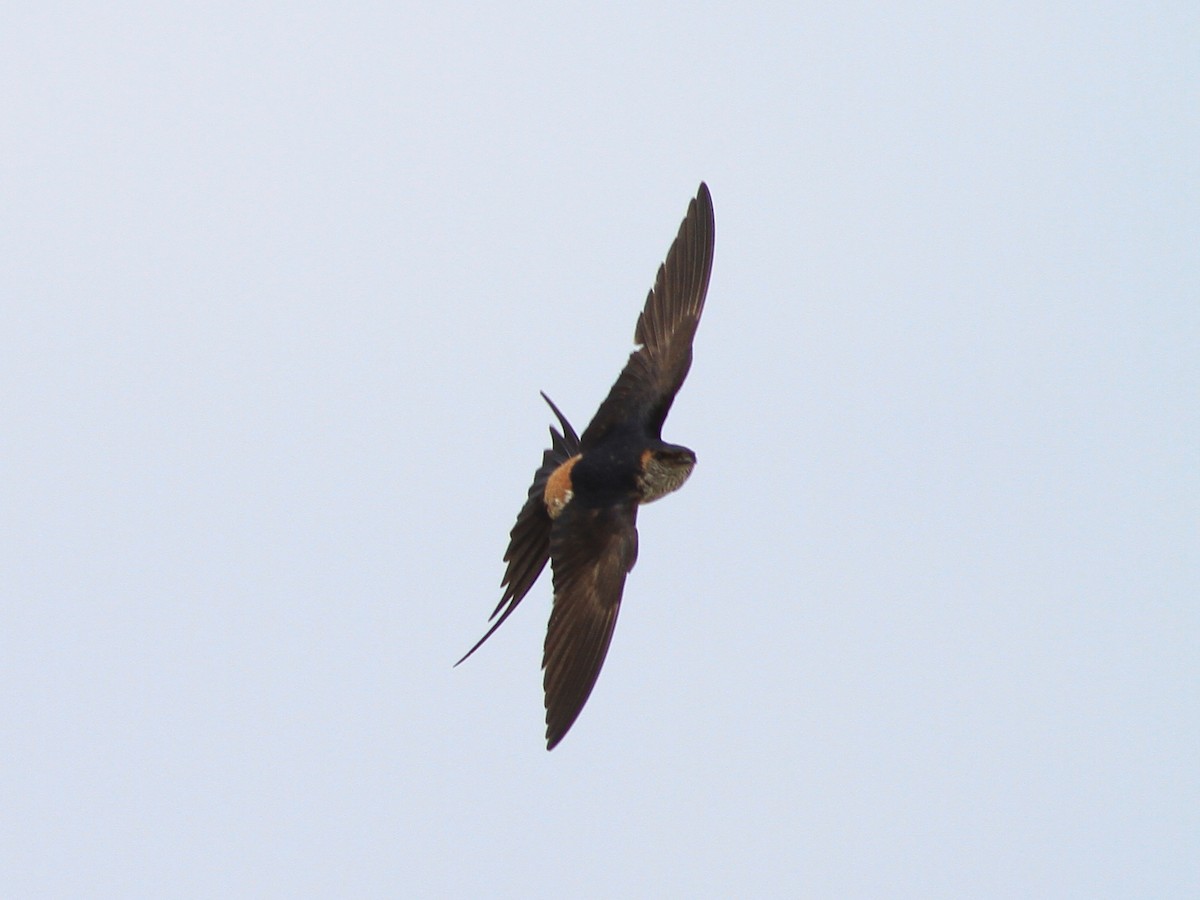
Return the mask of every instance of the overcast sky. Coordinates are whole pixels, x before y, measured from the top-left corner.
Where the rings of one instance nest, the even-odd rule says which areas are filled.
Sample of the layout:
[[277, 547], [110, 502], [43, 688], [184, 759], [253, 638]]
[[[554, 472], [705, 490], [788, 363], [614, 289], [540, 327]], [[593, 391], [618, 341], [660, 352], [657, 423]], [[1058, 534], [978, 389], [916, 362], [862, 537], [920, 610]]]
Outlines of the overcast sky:
[[[1200, 896], [1200, 8], [1195, 3], [977, 4], [612, 4], [587, 11], [563, 4], [212, 3], [19, 4], [0, 15], [0, 884], [6, 897], [512, 897], [1111, 898]], [[641, 512], [641, 550], [604, 672], [577, 725], [553, 754], [544, 750], [540, 660], [551, 590], [545, 576], [506, 625], [463, 667], [450, 666], [482, 633], [497, 601], [507, 535], [547, 441], [544, 389], [582, 431], [622, 365], [653, 276], [702, 178], [713, 190], [716, 260], [692, 370], [663, 432], [700, 457], [686, 488]]]

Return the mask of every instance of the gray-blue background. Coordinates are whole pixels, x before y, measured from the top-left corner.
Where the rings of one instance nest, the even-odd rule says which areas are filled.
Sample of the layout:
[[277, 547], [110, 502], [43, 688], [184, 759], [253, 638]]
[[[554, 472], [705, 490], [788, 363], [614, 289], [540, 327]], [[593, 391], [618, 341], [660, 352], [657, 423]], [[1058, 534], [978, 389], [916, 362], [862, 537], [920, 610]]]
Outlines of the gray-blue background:
[[[443, 4], [438, 11], [380, 3], [26, 4], [0, 14], [0, 305], [0, 882], [5, 896], [400, 896], [1179, 897], [1200, 895], [1200, 16], [1194, 3], [880, 4]], [[582, 429], [624, 362], [645, 292], [701, 178], [714, 192], [717, 257], [694, 367], [665, 432], [701, 459], [686, 489], [641, 514], [641, 551], [605, 671], [583, 716], [558, 751], [544, 752], [539, 662], [550, 591], [544, 582], [481, 653], [454, 671], [496, 602], [506, 536], [546, 441], [545, 389]]]

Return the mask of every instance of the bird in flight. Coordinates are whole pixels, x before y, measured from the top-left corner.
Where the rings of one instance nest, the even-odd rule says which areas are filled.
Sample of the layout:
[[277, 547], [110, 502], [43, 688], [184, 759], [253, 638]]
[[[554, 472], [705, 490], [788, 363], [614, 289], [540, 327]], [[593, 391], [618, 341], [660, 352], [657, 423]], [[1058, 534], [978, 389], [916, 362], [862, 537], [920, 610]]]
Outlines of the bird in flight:
[[693, 450], [661, 440], [662, 425], [691, 365], [693, 340], [704, 306], [713, 258], [715, 226], [710, 193], [702, 182], [661, 267], [635, 327], [635, 350], [581, 438], [550, 399], [542, 394], [563, 429], [550, 428], [551, 441], [510, 534], [501, 600], [490, 618], [497, 619], [484, 636], [455, 665], [467, 659], [495, 632], [526, 596], [549, 560], [552, 564], [554, 597], [543, 654], [547, 749], [553, 749], [571, 728], [592, 691], [609, 648], [627, 575], [636, 561], [638, 546], [636, 519], [638, 507], [676, 490], [688, 479], [697, 460]]

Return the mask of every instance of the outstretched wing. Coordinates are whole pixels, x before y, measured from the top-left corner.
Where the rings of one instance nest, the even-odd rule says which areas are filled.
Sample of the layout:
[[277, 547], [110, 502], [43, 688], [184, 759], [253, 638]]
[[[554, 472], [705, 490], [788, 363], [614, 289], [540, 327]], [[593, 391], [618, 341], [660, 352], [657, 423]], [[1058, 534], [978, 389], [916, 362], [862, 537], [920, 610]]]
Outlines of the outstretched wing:
[[490, 618], [499, 617], [486, 633], [455, 665], [460, 664], [477, 650], [500, 626], [515, 609], [538, 578], [549, 558], [552, 520], [546, 510], [543, 499], [546, 482], [552, 472], [568, 459], [580, 452], [580, 441], [573, 428], [548, 396], [541, 394], [556, 416], [563, 430], [562, 435], [551, 426], [550, 431], [552, 446], [544, 452], [543, 460], [536, 472], [526, 500], [510, 533], [510, 541], [504, 557], [507, 567], [501, 586], [505, 589], [502, 598]]
[[599, 443], [611, 430], [637, 423], [650, 434], [661, 437], [661, 427], [691, 365], [693, 339], [703, 310], [712, 264], [715, 235], [715, 225], [710, 193], [702, 182], [663, 264], [659, 269], [655, 286], [649, 294], [635, 330], [635, 343], [641, 346], [634, 352], [582, 437], [582, 446], [585, 451]]
[[590, 695], [603, 664], [615, 626], [626, 576], [637, 559], [636, 504], [630, 502], [610, 507], [588, 507], [570, 503], [553, 523], [550, 542], [554, 576], [554, 603], [545, 643], [543, 663], [548, 749], [553, 749], [574, 723]]

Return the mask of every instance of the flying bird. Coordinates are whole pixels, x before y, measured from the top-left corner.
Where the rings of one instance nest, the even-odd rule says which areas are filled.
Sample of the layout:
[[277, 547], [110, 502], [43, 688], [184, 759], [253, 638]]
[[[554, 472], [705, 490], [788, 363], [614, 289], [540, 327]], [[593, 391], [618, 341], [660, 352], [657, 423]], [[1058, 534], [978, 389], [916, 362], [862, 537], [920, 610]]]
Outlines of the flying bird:
[[636, 561], [638, 549], [636, 521], [639, 506], [681, 488], [696, 464], [696, 454], [686, 447], [662, 441], [661, 428], [692, 363], [692, 343], [704, 306], [713, 258], [715, 226], [710, 193], [702, 182], [661, 267], [635, 327], [635, 350], [580, 438], [550, 397], [542, 394], [563, 430], [550, 428], [551, 441], [510, 534], [501, 600], [490, 618], [497, 620], [455, 666], [470, 657], [516, 609], [550, 560], [554, 597], [543, 654], [547, 749], [553, 749], [572, 727], [592, 691], [609, 648], [627, 576]]

